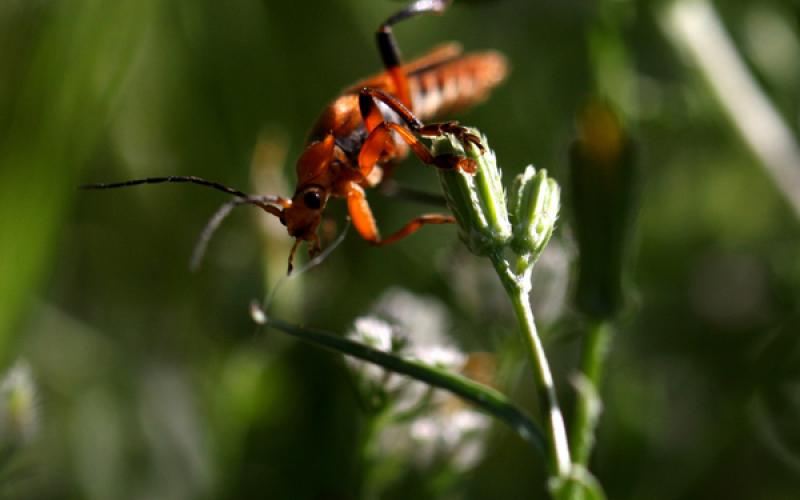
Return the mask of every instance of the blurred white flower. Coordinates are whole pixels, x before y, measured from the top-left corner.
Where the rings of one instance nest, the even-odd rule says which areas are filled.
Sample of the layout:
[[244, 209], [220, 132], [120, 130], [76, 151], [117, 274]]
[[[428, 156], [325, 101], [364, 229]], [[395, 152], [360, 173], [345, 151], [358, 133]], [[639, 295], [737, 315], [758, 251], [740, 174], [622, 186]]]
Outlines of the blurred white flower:
[[28, 442], [36, 435], [39, 428], [39, 416], [36, 386], [30, 365], [24, 359], [15, 363], [6, 373], [0, 382], [0, 442], [19, 444]]
[[456, 348], [451, 346], [443, 345], [412, 345], [409, 349], [408, 357], [439, 368], [448, 369], [459, 369], [466, 362], [466, 355]]
[[392, 287], [382, 294], [371, 308], [374, 314], [395, 325], [402, 335], [410, 336], [415, 345], [441, 345], [447, 343], [444, 333], [450, 329], [450, 320], [448, 311], [444, 304], [434, 296], [428, 296], [416, 295], [402, 288]]
[[[399, 458], [422, 468], [429, 467], [437, 463], [446, 463], [461, 471], [476, 465], [484, 453], [486, 433], [490, 423], [488, 417], [472, 409], [454, 396], [403, 376], [391, 374], [372, 364], [348, 358], [346, 363], [359, 375], [364, 389], [374, 392], [366, 396], [373, 400], [378, 392], [383, 396], [377, 400], [386, 402], [384, 424], [377, 436], [377, 450], [381, 456]], [[446, 307], [437, 298], [420, 296], [399, 288], [392, 288], [379, 297], [368, 316], [357, 318], [347, 337], [382, 351], [389, 352], [445, 370], [462, 373], [468, 364], [469, 356], [456, 347], [446, 334], [450, 321]]]
[[360, 317], [355, 320], [353, 329], [348, 337], [359, 340], [364, 343], [376, 349], [387, 352], [391, 350], [392, 344], [392, 327], [386, 322], [374, 317], [368, 316]]
[[[350, 339], [369, 346], [381, 351], [388, 352], [392, 351], [394, 330], [390, 324], [374, 316], [362, 316], [355, 320], [353, 326], [346, 336]], [[388, 390], [389, 379], [398, 379], [392, 376], [379, 366], [346, 356], [345, 361], [352, 370], [357, 373], [369, 391]]]
[[400, 354], [407, 358], [417, 360], [444, 369], [458, 370], [464, 363], [467, 357], [452, 342], [447, 335], [451, 322], [447, 309], [441, 301], [432, 296], [417, 295], [401, 288], [393, 287], [382, 294], [372, 308], [374, 314], [385, 319], [396, 328], [396, 337], [405, 339], [405, 346], [400, 350]]
[[381, 453], [391, 456], [401, 456], [419, 468], [428, 468], [440, 463], [445, 463], [456, 470], [465, 471], [477, 465], [485, 454], [487, 432], [491, 422], [489, 417], [468, 407], [448, 394], [437, 392], [420, 415], [412, 420], [397, 421], [387, 426], [380, 434], [378, 444]]

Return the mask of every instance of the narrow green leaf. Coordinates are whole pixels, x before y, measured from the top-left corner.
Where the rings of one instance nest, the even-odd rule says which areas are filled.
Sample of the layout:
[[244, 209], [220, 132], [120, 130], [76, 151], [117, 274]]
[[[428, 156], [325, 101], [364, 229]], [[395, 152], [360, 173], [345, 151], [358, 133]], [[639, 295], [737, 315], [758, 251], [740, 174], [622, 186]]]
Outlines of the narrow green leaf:
[[544, 456], [548, 445], [541, 430], [526, 414], [512, 403], [500, 392], [462, 376], [438, 369], [417, 361], [404, 359], [392, 354], [378, 350], [328, 332], [292, 325], [281, 320], [269, 317], [265, 318], [265, 325], [312, 344], [378, 365], [392, 372], [405, 375], [434, 387], [446, 390], [461, 398], [474, 404], [487, 413], [503, 421], [518, 433], [523, 439], [531, 444]]

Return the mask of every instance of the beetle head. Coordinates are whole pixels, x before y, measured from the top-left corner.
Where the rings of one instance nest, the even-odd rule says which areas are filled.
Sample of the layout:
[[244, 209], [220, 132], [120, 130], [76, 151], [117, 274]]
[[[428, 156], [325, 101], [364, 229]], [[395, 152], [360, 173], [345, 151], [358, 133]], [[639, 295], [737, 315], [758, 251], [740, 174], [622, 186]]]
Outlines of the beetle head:
[[320, 224], [322, 218], [322, 214], [331, 191], [324, 186], [330, 185], [330, 177], [329, 167], [334, 155], [335, 140], [333, 135], [329, 134], [322, 140], [311, 143], [298, 160], [297, 167], [298, 187], [290, 202], [279, 212], [279, 219], [287, 228], [289, 235], [295, 238], [295, 244], [292, 249], [289, 260], [289, 268], [291, 272], [293, 256], [300, 242], [307, 241], [309, 245], [309, 254], [313, 255], [320, 251], [320, 246], [316, 231]]
[[279, 219], [287, 228], [289, 235], [299, 240], [316, 242], [316, 231], [321, 221], [322, 215], [328, 196], [327, 192], [319, 185], [308, 185], [299, 189], [291, 200], [291, 204], [281, 211]]

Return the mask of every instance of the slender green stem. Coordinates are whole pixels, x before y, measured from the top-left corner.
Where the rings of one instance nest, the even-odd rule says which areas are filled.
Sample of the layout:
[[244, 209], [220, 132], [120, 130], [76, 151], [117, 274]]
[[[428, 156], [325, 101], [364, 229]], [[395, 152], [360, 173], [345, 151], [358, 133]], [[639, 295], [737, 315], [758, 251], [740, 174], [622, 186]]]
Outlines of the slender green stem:
[[598, 390], [612, 334], [611, 322], [604, 320], [596, 320], [591, 323], [587, 329], [582, 355], [581, 366], [581, 378], [577, 382], [578, 387], [575, 418], [571, 432], [572, 456], [575, 464], [587, 466], [595, 440], [595, 430], [601, 409], [601, 402], [598, 394]]
[[506, 260], [496, 255], [492, 260], [511, 301], [521, 329], [522, 337], [537, 381], [540, 402], [544, 413], [543, 418], [547, 423], [550, 441], [550, 466], [553, 475], [557, 477], [568, 477], [572, 463], [565, 425], [558, 401], [553, 378], [541, 339], [537, 331], [529, 298], [532, 266], [527, 266], [518, 274], [511, 270]]
[[378, 365], [390, 371], [408, 376], [434, 387], [446, 390], [476, 405], [486, 412], [505, 422], [511, 427], [525, 440], [531, 444], [544, 456], [547, 448], [546, 440], [541, 430], [532, 420], [501, 393], [489, 387], [462, 376], [438, 369], [420, 362], [401, 358], [393, 354], [378, 350], [331, 333], [301, 327], [287, 323], [275, 318], [270, 317], [265, 320], [267, 326], [315, 345]]
[[360, 442], [360, 464], [359, 469], [361, 473], [361, 479], [359, 483], [359, 490], [355, 492], [355, 498], [379, 498], [379, 491], [382, 491], [380, 474], [376, 473], [380, 466], [377, 464], [376, 447], [376, 438], [380, 430], [388, 419], [388, 413], [384, 411], [377, 413], [372, 413], [368, 414], [361, 429]]
[[706, 0], [678, 0], [666, 3], [667, 7], [663, 15], [659, 19], [675, 44], [683, 47], [706, 79], [743, 139], [758, 158], [774, 182], [775, 187], [783, 194], [794, 210], [795, 215], [800, 218], [800, 169], [796, 169], [800, 161], [800, 145], [792, 129], [748, 67], [747, 61], [738, 50], [731, 36], [726, 29], [714, 2]]

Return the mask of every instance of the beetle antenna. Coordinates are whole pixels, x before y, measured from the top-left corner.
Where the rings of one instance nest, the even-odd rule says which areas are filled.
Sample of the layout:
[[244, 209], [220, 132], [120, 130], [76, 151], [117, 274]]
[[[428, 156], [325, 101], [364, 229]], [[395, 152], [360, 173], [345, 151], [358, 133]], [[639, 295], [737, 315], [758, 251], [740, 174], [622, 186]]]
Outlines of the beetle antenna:
[[260, 206], [266, 210], [266, 204], [276, 204], [282, 206], [288, 206], [289, 200], [281, 197], [273, 196], [252, 197], [243, 192], [220, 183], [195, 176], [168, 176], [166, 177], [152, 177], [113, 183], [98, 183], [82, 185], [79, 189], [93, 189], [91, 190], [122, 188], [127, 187], [146, 184], [175, 183], [191, 183], [211, 188], [237, 197], [241, 199], [250, 199], [254, 200], [258, 198], [258, 202], [252, 201], [244, 202]]
[[195, 245], [190, 262], [190, 269], [193, 273], [198, 270], [206, 252], [209, 242], [221, 224], [236, 207], [249, 204], [263, 209], [279, 218], [281, 210], [269, 205], [265, 205], [273, 198], [268, 196], [246, 196], [248, 197], [238, 198], [225, 203], [214, 213], [207, 223], [200, 235]]
[[110, 189], [127, 187], [146, 184], [173, 183], [191, 183], [205, 186], [239, 197], [246, 198], [248, 195], [243, 192], [216, 182], [194, 176], [169, 176], [165, 177], [152, 177], [112, 183], [98, 183], [82, 185], [79, 189]]

